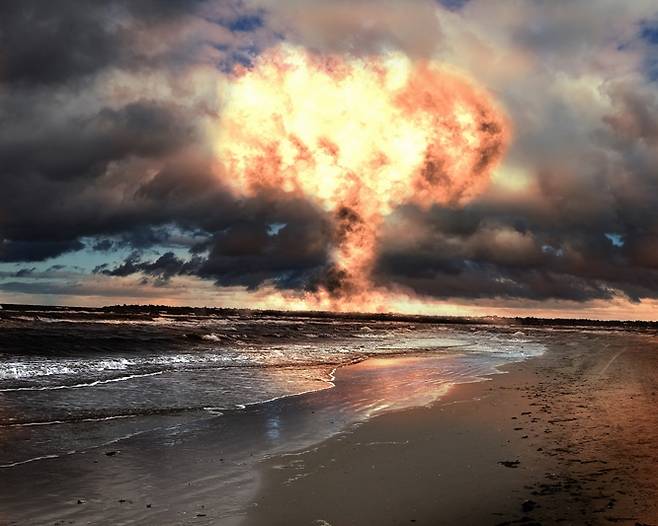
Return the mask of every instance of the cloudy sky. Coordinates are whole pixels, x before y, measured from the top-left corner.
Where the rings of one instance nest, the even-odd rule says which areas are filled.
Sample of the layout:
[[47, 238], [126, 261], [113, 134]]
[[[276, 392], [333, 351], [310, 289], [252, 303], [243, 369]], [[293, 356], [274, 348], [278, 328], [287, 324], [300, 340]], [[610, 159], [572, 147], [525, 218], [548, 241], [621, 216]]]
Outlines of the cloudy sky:
[[237, 69], [248, 70], [271, 50], [286, 44], [319, 56], [340, 56], [369, 61], [395, 50], [413, 61], [430, 61], [463, 73], [489, 93], [506, 115], [512, 132], [505, 156], [492, 173], [489, 185], [471, 200], [422, 206], [409, 202], [393, 208], [377, 235], [377, 251], [370, 280], [377, 289], [396, 291], [389, 309], [454, 314], [507, 314], [649, 319], [658, 316], [658, 9], [654, 0], [515, 0], [496, 2], [489, 0], [98, 0], [26, 0], [0, 2], [0, 302], [90, 305], [125, 303], [156, 303], [254, 307], [287, 305], [287, 299], [314, 289], [332, 264], [332, 218], [311, 199], [286, 191], [237, 195], [217, 172], [218, 136], [211, 131], [226, 109], [226, 92]]

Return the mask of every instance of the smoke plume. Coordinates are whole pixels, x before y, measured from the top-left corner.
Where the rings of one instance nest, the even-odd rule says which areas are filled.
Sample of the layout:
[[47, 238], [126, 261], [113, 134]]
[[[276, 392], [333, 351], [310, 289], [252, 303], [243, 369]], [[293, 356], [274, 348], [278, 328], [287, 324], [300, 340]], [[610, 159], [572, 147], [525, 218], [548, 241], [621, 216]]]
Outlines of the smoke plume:
[[488, 93], [458, 73], [427, 60], [413, 60], [399, 52], [366, 57], [343, 55], [316, 55], [296, 47], [282, 45], [261, 55], [252, 67], [236, 69], [228, 86], [215, 142], [223, 179], [237, 194], [247, 196], [275, 190], [302, 196], [323, 209], [333, 219], [331, 265], [314, 286], [313, 297], [327, 308], [342, 309], [371, 304], [374, 292], [370, 277], [377, 254], [378, 236], [386, 216], [399, 205], [412, 203], [424, 209], [436, 203], [459, 206], [481, 193], [505, 150], [509, 135], [509, 124]]

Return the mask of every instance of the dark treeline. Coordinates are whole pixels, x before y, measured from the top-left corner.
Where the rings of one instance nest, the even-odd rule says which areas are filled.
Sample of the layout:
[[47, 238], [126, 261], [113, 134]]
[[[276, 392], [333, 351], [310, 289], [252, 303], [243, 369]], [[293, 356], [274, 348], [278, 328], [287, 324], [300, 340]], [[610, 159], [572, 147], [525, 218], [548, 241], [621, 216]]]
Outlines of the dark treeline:
[[383, 321], [463, 325], [506, 325], [523, 327], [590, 328], [634, 330], [658, 329], [658, 321], [639, 321], [576, 319], [562, 318], [512, 317], [508, 318], [495, 316], [473, 317], [415, 315], [389, 313], [341, 313], [322, 311], [293, 311], [246, 309], [207, 307], [177, 307], [162, 305], [116, 305], [101, 307], [79, 307], [14, 304], [1, 304], [0, 318], [11, 317], [12, 313], [29, 314], [38, 318], [38, 314], [42, 313], [57, 317], [83, 317], [92, 315], [116, 318], [126, 317], [146, 319], [162, 315], [202, 317], [206, 316], [223, 317], [233, 316], [266, 317], [284, 317], [365, 321]]

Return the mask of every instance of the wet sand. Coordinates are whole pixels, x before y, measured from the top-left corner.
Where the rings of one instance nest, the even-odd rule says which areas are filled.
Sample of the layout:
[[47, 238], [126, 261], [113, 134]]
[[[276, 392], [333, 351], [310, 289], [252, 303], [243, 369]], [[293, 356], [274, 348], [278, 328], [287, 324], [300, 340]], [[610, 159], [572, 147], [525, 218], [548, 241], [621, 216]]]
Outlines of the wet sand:
[[248, 510], [246, 526], [345, 525], [459, 524], [464, 525], [497, 524], [658, 524], [658, 339], [650, 334], [557, 332], [545, 340], [550, 348], [544, 356], [506, 367], [508, 374], [492, 376], [491, 381], [457, 386], [434, 406], [385, 414], [330, 439], [310, 450], [273, 458], [262, 464], [260, 490]]

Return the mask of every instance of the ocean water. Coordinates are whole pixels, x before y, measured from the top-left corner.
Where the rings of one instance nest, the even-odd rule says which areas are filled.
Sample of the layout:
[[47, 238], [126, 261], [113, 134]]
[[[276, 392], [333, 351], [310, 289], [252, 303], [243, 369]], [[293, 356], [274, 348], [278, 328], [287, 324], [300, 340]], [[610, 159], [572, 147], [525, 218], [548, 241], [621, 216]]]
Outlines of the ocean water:
[[[350, 399], [340, 402], [344, 426], [384, 411], [432, 403], [453, 384], [475, 380], [496, 372], [499, 366], [542, 354], [545, 347], [531, 336], [510, 327], [452, 325], [395, 320], [316, 316], [271, 315], [243, 312], [197, 314], [147, 313], [114, 314], [99, 311], [6, 309], [0, 312], [0, 448], [0, 470], [103, 448], [156, 431], [184, 429], [273, 400], [332, 388], [336, 368], [361, 362]], [[395, 361], [395, 375], [389, 372]]]

